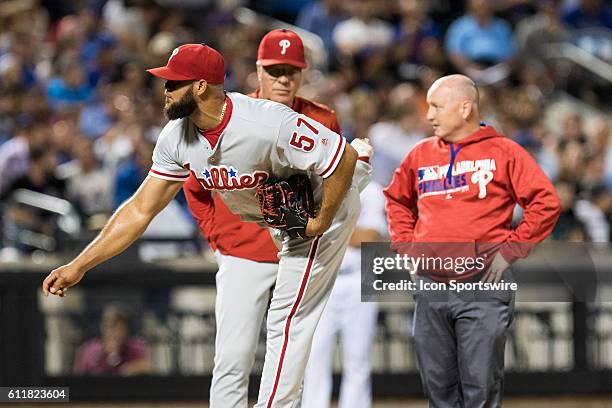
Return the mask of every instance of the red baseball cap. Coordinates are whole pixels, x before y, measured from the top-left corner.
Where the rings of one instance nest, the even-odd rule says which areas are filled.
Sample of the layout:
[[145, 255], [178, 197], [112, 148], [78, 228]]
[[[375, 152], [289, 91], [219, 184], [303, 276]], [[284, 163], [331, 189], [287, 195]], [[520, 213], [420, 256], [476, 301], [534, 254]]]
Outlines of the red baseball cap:
[[219, 84], [224, 82], [225, 74], [225, 64], [223, 56], [216, 50], [206, 45], [200, 44], [184, 44], [174, 49], [165, 66], [146, 70], [151, 74], [160, 78], [168, 80], [197, 80], [202, 79], [212, 84]]
[[258, 58], [257, 62], [259, 65], [266, 66], [278, 64], [288, 64], [303, 69], [307, 67], [304, 55], [304, 46], [302, 40], [295, 32], [285, 29], [277, 29], [266, 34], [261, 41], [258, 50]]

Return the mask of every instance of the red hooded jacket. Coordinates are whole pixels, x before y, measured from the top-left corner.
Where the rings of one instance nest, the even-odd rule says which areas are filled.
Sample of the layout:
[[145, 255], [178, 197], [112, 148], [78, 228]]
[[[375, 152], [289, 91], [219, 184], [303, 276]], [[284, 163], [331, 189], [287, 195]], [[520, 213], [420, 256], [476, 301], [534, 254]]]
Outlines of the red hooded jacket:
[[[492, 242], [500, 245], [495, 246], [508, 262], [527, 256], [531, 247], [546, 238], [551, 232], [560, 214], [560, 201], [553, 186], [528, 152], [513, 141], [500, 135], [492, 126], [483, 126], [479, 131], [456, 143], [449, 143], [437, 137], [426, 138], [414, 147], [396, 171], [390, 185], [384, 190], [387, 198], [386, 209], [391, 239], [396, 248], [398, 243], [474, 243], [476, 255], [490, 251]], [[519, 204], [524, 210], [523, 219], [516, 228], [512, 229], [512, 217], [515, 204]], [[481, 272], [477, 270], [464, 273], [458, 280], [465, 280]]]

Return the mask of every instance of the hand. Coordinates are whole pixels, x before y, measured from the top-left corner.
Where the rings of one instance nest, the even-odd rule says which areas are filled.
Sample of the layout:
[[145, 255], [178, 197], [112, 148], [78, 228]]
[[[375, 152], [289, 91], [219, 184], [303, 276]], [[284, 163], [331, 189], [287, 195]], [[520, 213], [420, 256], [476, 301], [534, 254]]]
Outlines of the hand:
[[496, 283], [500, 281], [503, 273], [510, 265], [503, 257], [500, 252], [498, 252], [492, 262], [489, 268], [481, 280], [481, 282], [489, 282]]
[[363, 139], [357, 138], [351, 142], [351, 146], [357, 151], [358, 155], [358, 159], [369, 163], [370, 159], [373, 154], [374, 150], [372, 146], [369, 142], [368, 138]]
[[62, 297], [66, 295], [69, 287], [73, 286], [81, 280], [85, 274], [85, 272], [81, 270], [73, 264], [71, 263], [60, 267], [50, 272], [43, 282], [42, 288], [45, 296], [49, 296], [49, 293]]
[[306, 235], [310, 237], [321, 235], [331, 226], [331, 223], [328, 225], [323, 224], [320, 216], [315, 218], [309, 218], [306, 228]]

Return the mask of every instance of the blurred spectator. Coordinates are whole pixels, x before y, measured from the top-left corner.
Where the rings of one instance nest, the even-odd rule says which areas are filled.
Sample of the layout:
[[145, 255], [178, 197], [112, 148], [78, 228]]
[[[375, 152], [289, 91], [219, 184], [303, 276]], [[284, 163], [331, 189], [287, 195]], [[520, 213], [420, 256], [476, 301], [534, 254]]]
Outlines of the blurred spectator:
[[56, 165], [55, 151], [51, 148], [39, 146], [29, 150], [29, 157], [27, 173], [11, 182], [0, 197], [1, 202], [10, 204], [6, 208], [4, 224], [6, 228], [5, 233], [5, 238], [8, 244], [24, 251], [29, 251], [33, 248], [43, 248], [49, 250], [53, 249], [53, 245], [44, 243], [45, 238], [23, 233], [25, 231], [42, 235], [49, 238], [55, 236], [54, 214], [32, 205], [26, 205], [19, 203], [11, 204], [9, 200], [13, 193], [21, 189], [28, 190], [64, 199], [65, 193], [65, 182], [55, 177]]
[[251, 2], [251, 7], [264, 13], [272, 16], [280, 20], [290, 22], [288, 23], [293, 23], [300, 10], [312, 0], [258, 0]]
[[535, 139], [537, 140], [540, 147], [535, 155], [536, 160], [538, 164], [544, 172], [552, 181], [556, 181], [558, 179], [559, 169], [559, 158], [557, 148], [557, 142], [553, 135], [545, 127], [540, 121], [532, 127]]
[[94, 86], [101, 84], [107, 84], [119, 77], [120, 73], [120, 65], [122, 61], [115, 57], [115, 53], [117, 49], [117, 40], [111, 35], [107, 33], [101, 33], [88, 40], [83, 48], [82, 55], [87, 71], [88, 82]]
[[51, 195], [62, 198], [65, 190], [65, 183], [56, 177], [56, 172], [57, 164], [54, 149], [47, 146], [39, 146], [29, 149], [29, 156], [27, 173], [16, 179], [9, 184], [3, 195], [4, 198], [9, 195], [17, 189], [25, 189]]
[[561, 128], [561, 147], [570, 142], [577, 142], [582, 146], [586, 144], [587, 140], [586, 136], [583, 129], [583, 121], [582, 117], [578, 112], [574, 111], [569, 111], [563, 119], [563, 125]]
[[348, 96], [349, 114], [345, 117], [339, 117], [343, 124], [343, 135], [350, 140], [357, 138], [367, 138], [369, 129], [376, 121], [379, 115], [380, 100], [379, 96], [375, 92], [365, 89], [354, 89]]
[[43, 89], [39, 87], [28, 88], [26, 95], [25, 93], [20, 99], [20, 103], [18, 115], [16, 115], [17, 121], [23, 123], [31, 122], [36, 123], [48, 123], [51, 118], [51, 113], [49, 109]]
[[565, 24], [561, 18], [559, 5], [562, 0], [541, 0], [536, 2], [538, 10], [536, 14], [521, 21], [516, 28], [516, 36], [518, 45], [523, 57], [527, 59], [533, 64], [545, 65], [546, 46], [551, 43], [559, 42], [567, 38], [569, 34], [566, 29]]
[[560, 154], [559, 161], [559, 179], [568, 181], [573, 183], [577, 186], [580, 186], [585, 169], [587, 157], [585, 150], [579, 142], [575, 141], [571, 141], [564, 144], [564, 148], [560, 149], [559, 154]]
[[16, 129], [17, 105], [16, 107], [17, 96], [13, 93], [0, 93], [0, 146], [10, 138], [14, 133]]
[[352, 56], [375, 49], [384, 48], [391, 44], [393, 37], [393, 31], [391, 25], [385, 21], [377, 18], [377, 4], [369, 1], [357, 0], [349, 0], [347, 8], [351, 15], [349, 19], [343, 21], [336, 26], [332, 34], [334, 43], [341, 54]]
[[448, 29], [445, 39], [445, 46], [453, 65], [460, 71], [471, 77], [480, 84], [489, 84], [498, 82], [508, 76], [510, 68], [506, 65], [514, 56], [516, 51], [511, 27], [508, 23], [494, 16], [491, 2], [487, 0], [468, 0], [468, 13], [453, 22]]
[[149, 374], [151, 370], [150, 352], [147, 343], [142, 339], [131, 334], [130, 317], [126, 307], [120, 304], [111, 304], [104, 309], [100, 326], [100, 337], [89, 340], [80, 349], [74, 365], [74, 373], [80, 375], [121, 375], [125, 376]]
[[[346, 79], [340, 74], [336, 72], [334, 73], [330, 73], [316, 86], [308, 84], [304, 84], [300, 90], [300, 95], [310, 99], [319, 101], [324, 104], [330, 106], [335, 106], [340, 123], [344, 123], [344, 120], [351, 120], [345, 117], [351, 114], [350, 113], [342, 111], [348, 100], [347, 89], [348, 85]], [[306, 78], [308, 78], [309, 73], [307, 70], [305, 73]]]
[[[33, 41], [36, 44], [41, 44], [49, 27], [49, 12], [38, 4], [41, 2], [34, 0], [6, 0], [0, 3], [0, 32], [5, 30], [11, 34], [22, 34], [26, 36], [34, 36]], [[36, 49], [26, 50], [36, 56]], [[31, 44], [24, 44], [26, 47]]]
[[322, 40], [329, 54], [330, 65], [335, 65], [336, 55], [337, 51], [333, 38], [333, 32], [336, 26], [347, 17], [346, 16], [340, 0], [315, 0], [305, 6], [299, 13], [296, 21], [296, 25], [319, 36]]
[[585, 242], [587, 238], [584, 224], [577, 217], [575, 213], [574, 207], [576, 191], [575, 186], [567, 182], [557, 182], [555, 187], [561, 201], [562, 211], [559, 219], [551, 235], [551, 239], [558, 241], [575, 242]]
[[598, 185], [591, 188], [587, 197], [578, 200], [576, 204], [576, 217], [585, 224], [588, 239], [590, 242], [605, 243], [610, 242], [610, 227], [612, 219], [612, 196], [605, 186]]
[[537, 3], [542, 0], [494, 0], [495, 14], [507, 21], [509, 21], [512, 26], [515, 26], [517, 22], [532, 15], [536, 12]]
[[113, 208], [117, 208], [136, 191], [148, 173], [152, 163], [153, 144], [145, 139], [142, 139], [135, 147], [134, 154], [124, 163], [118, 168], [114, 188]]
[[67, 196], [70, 201], [76, 205], [79, 210], [85, 217], [85, 223], [92, 216], [99, 214], [109, 215], [113, 207], [112, 182], [112, 173], [107, 169], [102, 166], [102, 164], [95, 155], [92, 141], [86, 138], [79, 138], [76, 142], [73, 149], [75, 160], [65, 164], [60, 167], [58, 173], [63, 173], [67, 181]]
[[104, 24], [119, 40], [131, 46], [139, 47], [143, 47], [148, 37], [153, 34], [151, 31], [150, 22], [156, 18], [159, 11], [159, 9], [154, 2], [146, 1], [107, 0], [102, 10], [102, 19]]
[[431, 66], [444, 67], [446, 62], [443, 52], [440, 40], [441, 36], [440, 31], [436, 24], [427, 17], [427, 8], [428, 2], [413, 0], [400, 0], [398, 4], [400, 19], [395, 28], [393, 52], [394, 59], [399, 63], [406, 62]]
[[567, 10], [563, 15], [563, 20], [573, 28], [605, 27], [611, 29], [612, 29], [612, 6], [609, 1], [603, 0], [580, 0]]
[[41, 47], [37, 44], [36, 39], [31, 33], [15, 33], [10, 40], [10, 50], [0, 56], [0, 76], [4, 85], [8, 88], [21, 86], [25, 88], [30, 88], [38, 84], [39, 80], [36, 70], [36, 53], [39, 52]]
[[65, 113], [61, 115], [57, 114], [54, 121], [51, 126], [51, 142], [56, 151], [58, 163], [62, 164], [71, 161], [73, 158], [73, 148], [76, 142], [81, 136], [79, 132], [77, 121], [79, 112], [75, 110], [73, 111], [65, 111]]
[[610, 140], [611, 128], [609, 120], [600, 116], [595, 122], [591, 132], [587, 136], [589, 146], [592, 151], [597, 152], [606, 152], [606, 151], [610, 145]]
[[499, 114], [508, 116], [518, 131], [524, 133], [520, 138], [517, 136], [513, 138], [526, 147], [534, 143], [533, 138], [529, 129], [532, 126], [538, 121], [542, 98], [542, 94], [537, 87], [531, 88], [527, 85], [523, 86], [518, 86], [503, 88], [497, 91], [499, 102]]
[[610, 122], [608, 118], [600, 118], [594, 129], [593, 135], [590, 139], [592, 144], [596, 150], [602, 152], [604, 163], [604, 181], [610, 191], [612, 191], [612, 142], [611, 138], [612, 134]]
[[580, 187], [586, 170], [587, 161], [591, 153], [587, 144], [587, 138], [583, 130], [583, 121], [581, 115], [574, 111], [569, 111], [563, 119], [563, 124], [558, 144], [558, 148], [560, 163], [560, 179], [571, 181]]
[[124, 65], [121, 71], [121, 80], [114, 84], [114, 89], [120, 94], [127, 95], [135, 101], [143, 102], [149, 100], [151, 91], [147, 86], [146, 81], [147, 80], [146, 73], [146, 69], [140, 61], [130, 61]]
[[98, 157], [102, 157], [105, 165], [111, 169], [115, 169], [134, 152], [135, 147], [143, 137], [144, 133], [143, 125], [140, 120], [136, 115], [137, 106], [128, 96], [120, 94], [114, 94], [111, 101], [112, 109], [117, 115], [117, 119], [104, 135], [95, 141], [95, 150]]
[[82, 65], [77, 61], [69, 61], [60, 71], [62, 74], [51, 79], [47, 87], [47, 96], [49, 105], [53, 110], [58, 111], [69, 108], [73, 109], [76, 105], [88, 102], [94, 97], [94, 89], [91, 84], [87, 81], [86, 73]]
[[[518, 74], [520, 79], [519, 84], [494, 90], [498, 99], [497, 115], [499, 121], [503, 123], [504, 133], [517, 142], [537, 158], [542, 148], [542, 141], [537, 133], [546, 96], [550, 94], [552, 85], [548, 83], [542, 71], [534, 67], [520, 67]], [[551, 176], [550, 171], [547, 175]]]
[[49, 137], [44, 124], [39, 123], [27, 125], [23, 128], [10, 140], [0, 146], [0, 173], [2, 176], [0, 179], [0, 195], [5, 196], [7, 191], [14, 182], [27, 174], [30, 160], [30, 151], [40, 149], [47, 144]]
[[88, 7], [81, 7], [76, 16], [76, 20], [79, 26], [81, 45], [79, 54], [79, 58], [85, 69], [88, 82], [94, 87], [100, 84], [108, 83], [116, 78], [118, 74], [119, 66], [123, 61], [114, 54], [121, 49], [116, 37], [103, 26], [99, 15], [101, 10], [95, 9], [93, 3]]
[[604, 175], [605, 164], [604, 159], [605, 159], [604, 152], [591, 152], [587, 157], [584, 174], [581, 181], [581, 186], [586, 189], [592, 188], [599, 185], [604, 185], [605, 182]]
[[414, 87], [408, 84], [402, 84], [395, 87], [389, 96], [388, 107], [388, 118], [375, 124], [370, 128], [368, 136], [374, 149], [374, 155], [371, 160], [372, 162], [373, 180], [386, 187], [390, 182], [394, 172], [415, 144], [424, 138], [426, 125], [423, 121], [414, 101], [416, 93]]
[[341, 73], [347, 80], [350, 87], [357, 86], [365, 87], [375, 90], [383, 86], [388, 86], [393, 81], [393, 77], [389, 74], [388, 54], [393, 41], [393, 29], [390, 23], [378, 17], [381, 10], [376, 3], [360, 0], [350, 0], [347, 4], [347, 9], [352, 17], [338, 24], [332, 34], [340, 59], [339, 69]]
[[114, 122], [114, 113], [112, 109], [112, 101], [106, 98], [104, 100], [88, 104], [81, 110], [79, 118], [79, 129], [82, 134], [88, 138], [93, 140], [97, 139], [106, 133], [110, 129]]

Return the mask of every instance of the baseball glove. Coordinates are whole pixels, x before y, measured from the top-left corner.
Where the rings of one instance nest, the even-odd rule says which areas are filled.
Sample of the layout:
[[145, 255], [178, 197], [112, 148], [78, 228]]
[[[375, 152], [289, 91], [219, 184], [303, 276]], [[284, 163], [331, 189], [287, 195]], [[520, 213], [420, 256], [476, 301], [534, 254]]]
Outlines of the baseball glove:
[[296, 174], [285, 180], [265, 183], [258, 186], [256, 193], [260, 206], [260, 210], [266, 224], [270, 227], [285, 231], [292, 238], [306, 238], [305, 232], [308, 219], [316, 216], [316, 209], [311, 184], [309, 179], [306, 175], [300, 174]]

